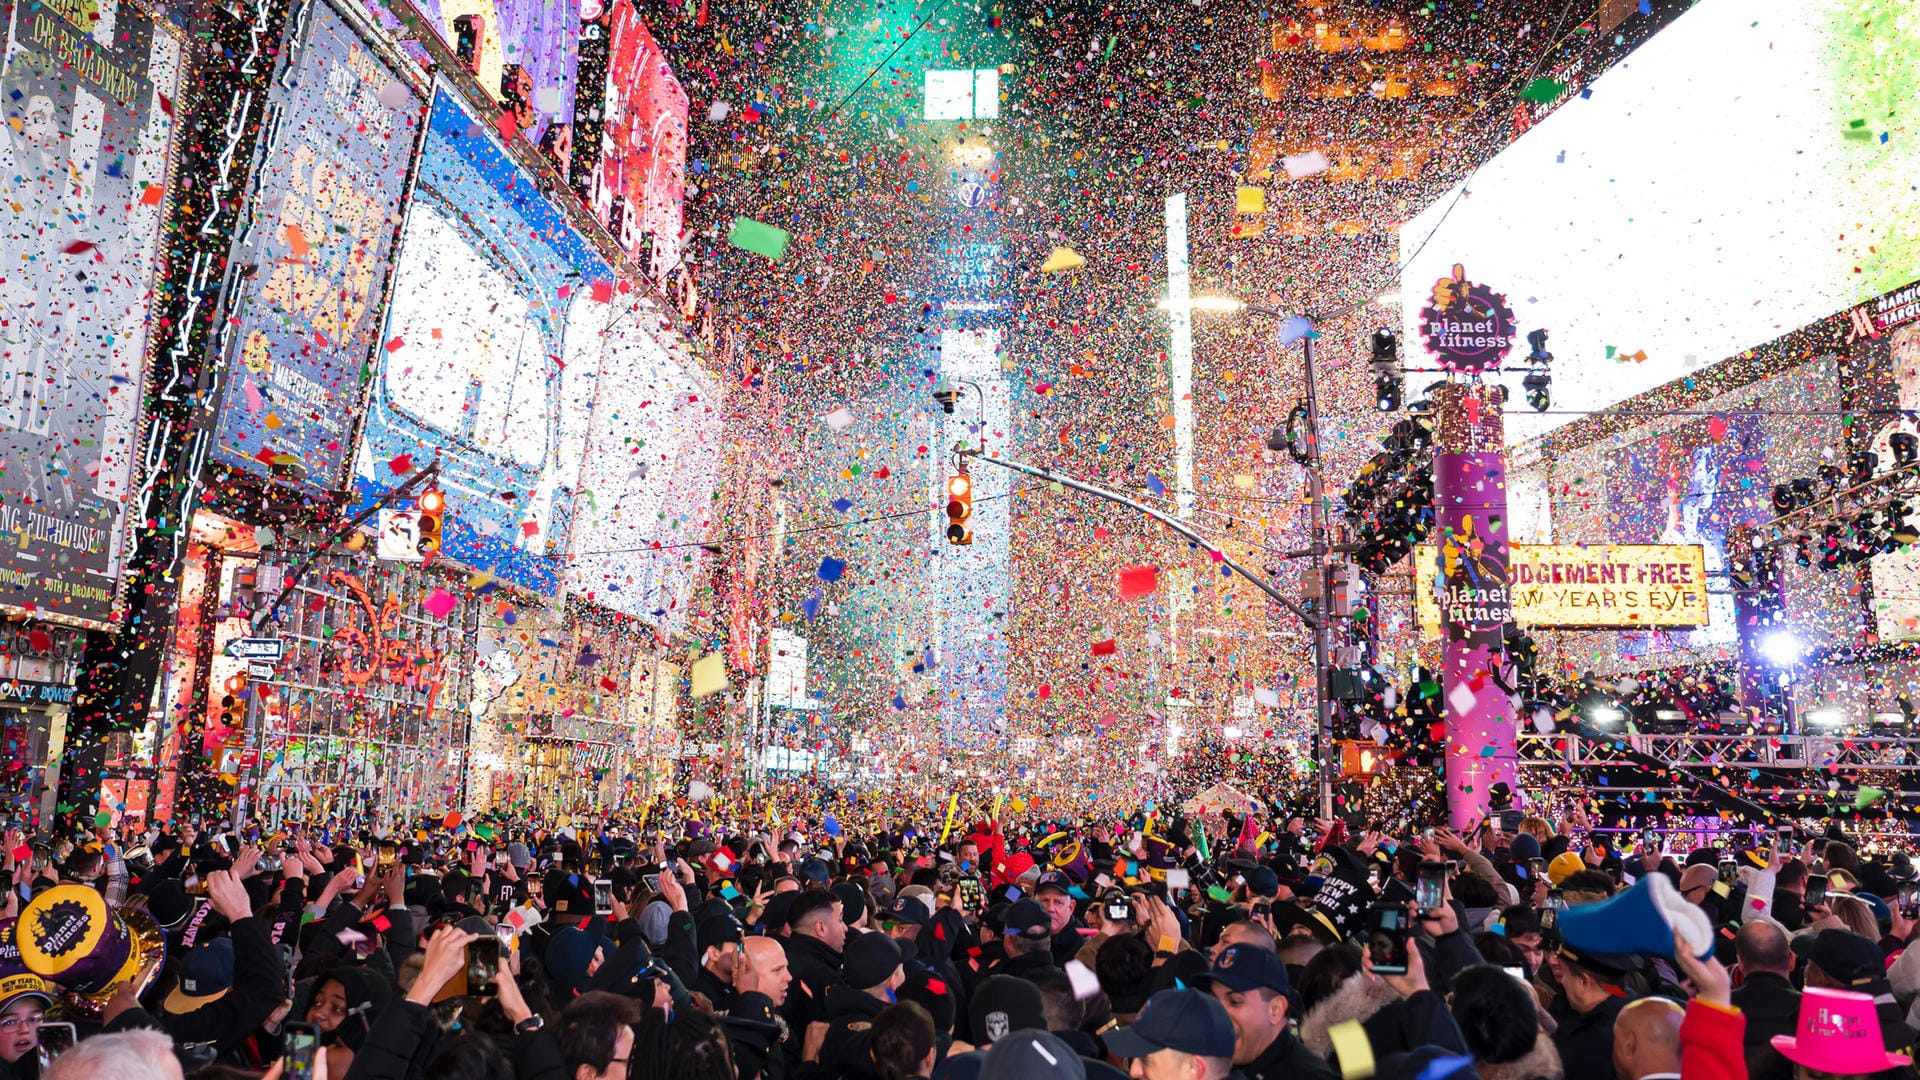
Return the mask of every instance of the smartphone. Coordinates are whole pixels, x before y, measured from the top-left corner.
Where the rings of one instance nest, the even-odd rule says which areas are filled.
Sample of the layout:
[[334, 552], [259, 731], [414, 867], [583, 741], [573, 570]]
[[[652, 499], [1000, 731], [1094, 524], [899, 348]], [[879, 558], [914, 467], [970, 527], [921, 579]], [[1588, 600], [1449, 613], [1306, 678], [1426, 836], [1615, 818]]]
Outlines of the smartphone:
[[1546, 875], [1546, 859], [1538, 857], [1528, 859], [1528, 876], [1531, 881], [1542, 880]]
[[468, 943], [466, 950], [467, 965], [466, 970], [468, 995], [479, 997], [492, 996], [497, 988], [492, 981], [499, 968], [501, 960], [501, 942], [497, 936], [482, 936]]
[[1792, 827], [1783, 826], [1776, 829], [1775, 849], [1776, 853], [1791, 853], [1794, 846], [1794, 835]]
[[1367, 949], [1375, 974], [1405, 974], [1408, 969], [1408, 914], [1406, 908], [1396, 905], [1376, 905], [1372, 910], [1371, 924], [1367, 934]]
[[320, 1032], [314, 1025], [306, 1023], [288, 1022], [282, 1025], [284, 1052], [283, 1080], [311, 1080], [315, 1072], [315, 1061], [320, 1045]]
[[1825, 905], [1826, 901], [1829, 882], [1828, 876], [1824, 874], [1811, 874], [1806, 879], [1802, 904], [1805, 909]]
[[1523, 967], [1514, 967], [1508, 966], [1501, 969], [1523, 983], [1528, 983], [1528, 978]]
[[659, 890], [659, 879], [660, 875], [657, 873], [641, 874], [642, 883], [649, 893], [657, 893]]
[[595, 914], [600, 915], [610, 915], [612, 912], [613, 896], [611, 879], [599, 878], [593, 880], [592, 885]]
[[1447, 870], [1445, 862], [1422, 861], [1419, 865], [1417, 874], [1415, 904], [1417, 909], [1424, 912], [1437, 911], [1446, 905], [1444, 896]]
[[69, 1022], [59, 1022], [43, 1021], [40, 1027], [38, 1036], [40, 1065], [43, 1070], [62, 1053], [71, 1048], [76, 1042], [75, 1025]]
[[964, 910], [975, 913], [984, 907], [984, 889], [978, 877], [963, 877], [958, 880], [956, 888], [958, 897]]
[[1258, 917], [1269, 916], [1271, 913], [1271, 904], [1262, 900], [1251, 905], [1250, 912], [1253, 916]]
[[1539, 910], [1538, 919], [1541, 933], [1544, 944], [1550, 941], [1557, 946], [1557, 921], [1558, 909], [1550, 907]]
[[1898, 904], [1903, 917], [1909, 919], [1920, 919], [1920, 882], [1909, 882], [1900, 885], [1898, 895]]
[[1731, 858], [1723, 858], [1717, 862], [1717, 880], [1722, 883], [1731, 884], [1737, 880], [1738, 862]]

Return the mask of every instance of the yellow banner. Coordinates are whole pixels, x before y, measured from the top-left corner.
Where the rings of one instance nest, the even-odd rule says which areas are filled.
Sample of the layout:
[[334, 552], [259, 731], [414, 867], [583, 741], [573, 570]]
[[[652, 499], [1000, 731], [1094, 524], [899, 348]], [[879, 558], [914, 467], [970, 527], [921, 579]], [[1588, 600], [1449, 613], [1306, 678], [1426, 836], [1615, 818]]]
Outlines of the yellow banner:
[[[1520, 545], [1511, 546], [1509, 558], [1510, 593], [1515, 623], [1524, 628], [1638, 629], [1703, 627], [1709, 622], [1704, 550], [1700, 545]], [[1425, 545], [1416, 551], [1415, 603], [1422, 640], [1437, 640], [1441, 635], [1440, 612], [1436, 597], [1440, 579], [1437, 545]]]

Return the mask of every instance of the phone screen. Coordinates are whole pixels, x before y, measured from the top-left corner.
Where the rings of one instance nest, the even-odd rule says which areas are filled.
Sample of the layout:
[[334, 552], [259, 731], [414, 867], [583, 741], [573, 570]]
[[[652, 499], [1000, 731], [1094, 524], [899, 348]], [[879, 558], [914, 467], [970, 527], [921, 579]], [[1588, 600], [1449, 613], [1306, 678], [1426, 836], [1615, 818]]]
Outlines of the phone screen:
[[39, 1049], [43, 1067], [51, 1062], [74, 1045], [76, 1040], [75, 1027], [72, 1023], [46, 1021], [41, 1024], [38, 1034]]
[[659, 891], [659, 879], [660, 875], [657, 873], [649, 873], [641, 876], [644, 886], [650, 893]]
[[492, 981], [499, 968], [501, 957], [501, 944], [498, 936], [488, 936], [475, 939], [467, 944], [467, 993], [473, 996], [490, 996], [496, 991]]
[[1806, 879], [1803, 901], [1803, 906], [1808, 908], [1825, 905], [1829, 881], [1827, 875], [1821, 874], [1809, 875]]
[[1368, 933], [1367, 947], [1373, 971], [1378, 974], [1406, 974], [1408, 967], [1408, 936], [1405, 910], [1396, 906], [1381, 906], [1374, 909], [1373, 924]]
[[1900, 885], [1898, 899], [1903, 918], [1911, 919], [1920, 918], [1920, 882], [1911, 882]]
[[601, 915], [610, 915], [612, 911], [613, 896], [611, 880], [602, 878], [594, 880], [592, 884], [595, 913]]
[[1546, 862], [1544, 858], [1535, 857], [1528, 860], [1528, 870], [1531, 880], [1539, 880], [1545, 877], [1546, 869]]
[[1730, 859], [1721, 859], [1717, 865], [1717, 878], [1719, 882], [1731, 884], [1738, 878], [1738, 864], [1736, 860]]
[[320, 1045], [320, 1035], [318, 1029], [311, 1024], [290, 1022], [283, 1025], [285, 1051], [282, 1077], [286, 1080], [311, 1080], [314, 1075], [314, 1064]]
[[1419, 865], [1415, 901], [1418, 910], [1430, 912], [1440, 910], [1445, 904], [1444, 896], [1447, 868], [1445, 863], [1424, 861]]
[[957, 882], [957, 894], [964, 908], [969, 911], [978, 911], [982, 906], [984, 898], [984, 890], [978, 878], [964, 877]]

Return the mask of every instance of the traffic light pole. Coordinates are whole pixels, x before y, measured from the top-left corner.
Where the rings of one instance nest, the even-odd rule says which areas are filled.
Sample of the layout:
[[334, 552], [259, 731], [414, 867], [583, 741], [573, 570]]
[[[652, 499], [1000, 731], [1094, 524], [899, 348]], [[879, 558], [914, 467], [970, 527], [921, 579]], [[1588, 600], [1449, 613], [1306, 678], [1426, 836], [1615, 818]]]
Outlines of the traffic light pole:
[[[1327, 552], [1319, 527], [1315, 527], [1314, 558], [1322, 589], [1320, 613], [1310, 612], [1280, 592], [1275, 586], [1214, 546], [1213, 542], [1178, 519], [1154, 507], [1097, 485], [1008, 458], [990, 457], [978, 450], [956, 448], [955, 453], [963, 460], [970, 458], [1060, 485], [1129, 508], [1155, 520], [1219, 556], [1223, 564], [1299, 619], [1313, 634], [1316, 672], [1315, 689], [1318, 751], [1319, 798], [1322, 817], [1332, 816], [1331, 744], [1331, 711], [1327, 677], [1328, 639], [1325, 556]], [[1318, 468], [1314, 469], [1312, 485], [1317, 509], [1319, 502]], [[1314, 460], [1319, 460], [1316, 437]], [[1316, 509], [1314, 522], [1321, 521]]]

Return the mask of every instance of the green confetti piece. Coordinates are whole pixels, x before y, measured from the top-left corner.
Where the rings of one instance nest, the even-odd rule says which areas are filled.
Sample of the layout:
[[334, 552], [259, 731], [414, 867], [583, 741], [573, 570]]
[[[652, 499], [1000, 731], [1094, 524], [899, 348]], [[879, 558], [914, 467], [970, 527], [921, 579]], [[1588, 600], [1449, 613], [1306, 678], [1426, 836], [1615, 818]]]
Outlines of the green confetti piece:
[[1524, 100], [1535, 103], [1547, 103], [1553, 101], [1565, 92], [1567, 85], [1548, 77], [1540, 77], [1535, 79], [1522, 89], [1520, 96]]
[[765, 256], [776, 262], [782, 257], [790, 242], [791, 236], [787, 231], [744, 217], [736, 217], [728, 235], [728, 242], [736, 247]]

